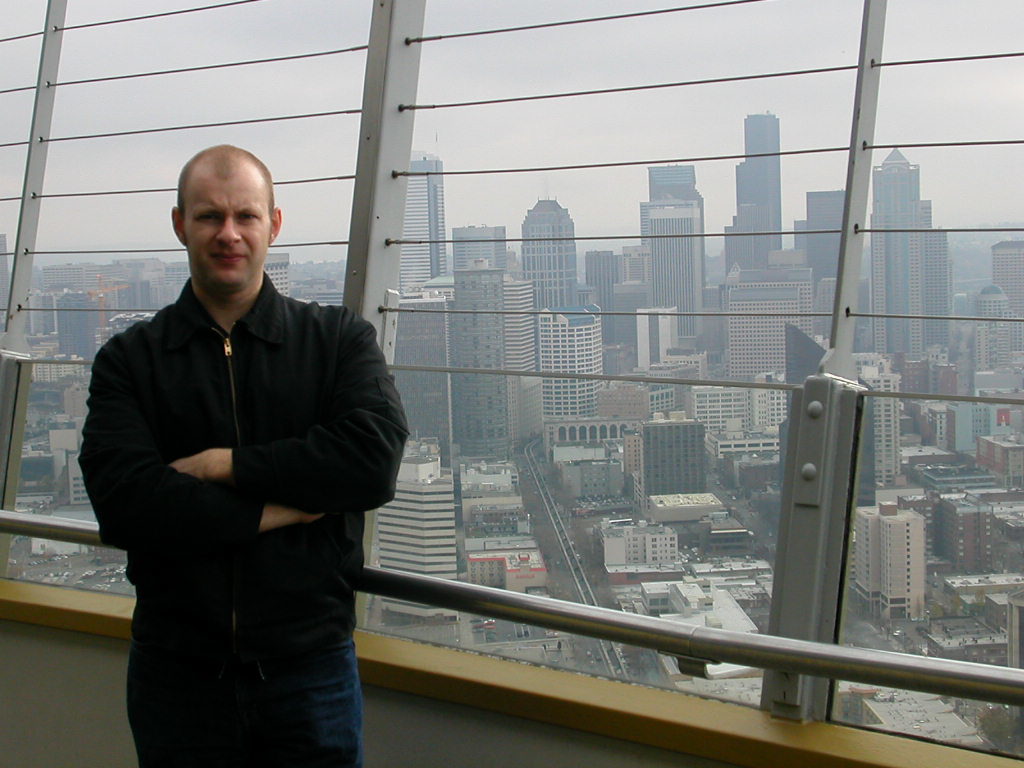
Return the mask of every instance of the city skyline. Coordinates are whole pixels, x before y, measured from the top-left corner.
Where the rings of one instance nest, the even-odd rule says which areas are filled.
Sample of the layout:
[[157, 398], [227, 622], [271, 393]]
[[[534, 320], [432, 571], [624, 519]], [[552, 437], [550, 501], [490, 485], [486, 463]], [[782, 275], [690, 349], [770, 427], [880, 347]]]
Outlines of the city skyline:
[[[676, 159], [743, 151], [742, 117], [770, 110], [781, 119], [783, 150], [848, 145], [852, 73], [842, 73], [709, 88], [669, 89], [660, 94], [572, 99], [539, 105], [419, 111], [413, 147], [440, 156], [450, 170], [632, 160]], [[634, 20], [621, 40], [613, 25], [590, 25], [586, 36], [571, 28], [543, 32], [545, 43], [521, 57], [522, 36], [509, 35], [458, 42], [460, 55], [478, 55], [489, 64], [468, 77], [438, 44], [424, 45], [420, 101], [427, 103], [499, 95], [661, 82], [853, 62], [860, 3], [837, 0], [786, 3], [694, 12]], [[225, 140], [248, 146], [265, 158], [281, 181], [352, 171], [358, 118], [341, 116], [303, 123], [301, 143], [281, 125], [167, 133], [116, 141], [61, 142], [51, 146], [46, 185], [49, 192], [168, 187], [184, 159], [203, 146]], [[326, 22], [314, 30], [260, 2], [245, 13], [230, 44], [214, 43], [200, 13], [146, 24], [117, 25], [67, 34], [61, 79], [151, 70], [155, 49], [173, 66], [343, 47], [365, 42], [369, 6], [306, 1]], [[880, 143], [1008, 138], [1021, 121], [1022, 102], [1015, 97], [1012, 62], [974, 62], [925, 81], [912, 66], [884, 70], [877, 138]], [[555, 198], [572, 211], [579, 236], [636, 235], [635, 202], [645, 199], [645, 167], [446, 178], [449, 226], [516, 226], [508, 212], [528, 208], [536, 199]], [[266, 108], [225, 92], [235, 74], [203, 74], [224, 103], [215, 105], [197, 92], [195, 78], [164, 77], [59, 89], [55, 114], [54, 135], [180, 124], [182, 102], [199, 121], [256, 117]], [[47, 200], [44, 206], [39, 250], [174, 247], [173, 235], [165, 224], [174, 195], [157, 193], [131, 196]], [[929, 193], [938, 227], [980, 226], [1021, 220], [1011, 197], [991, 184], [1012, 157], [1009, 150], [915, 150], [915, 162], [929, 166]], [[991, 23], [989, 14], [1007, 13], [1011, 2], [989, 2], [962, 19], [946, 1], [928, 4], [929, 36], [914, 35], [923, 4], [911, 1], [889, 11], [885, 58], [903, 60], [950, 52], [1015, 48], [1010, 25]], [[322, 62], [259, 70], [274, 94], [274, 114], [359, 105], [362, 56], [344, 55]], [[345, 240], [351, 183], [326, 182], [280, 189], [289, 241]], [[600, 14], [612, 4], [596, 0], [588, 3], [517, 3], [514, 9], [462, 2], [428, 5], [427, 31], [459, 30]], [[843, 188], [846, 160], [842, 152], [782, 159], [782, 226], [805, 218], [805, 192]], [[721, 232], [735, 213], [735, 161], [699, 163], [707, 232]], [[0, 46], [0, 89], [34, 82], [36, 40]], [[31, 104], [28, 94], [7, 95], [9, 121], [0, 141], [25, 140]], [[23, 150], [7, 148], [0, 155], [0, 196], [17, 195], [21, 189]], [[127, 15], [128, 3], [105, 0], [69, 10], [69, 23]], [[39, 29], [42, 3], [23, 3], [9, 9], [11, 33]], [[325, 246], [292, 253], [294, 262], [340, 259], [345, 249]], [[14, 238], [16, 204], [0, 203], [0, 230]], [[570, 71], [551, 65], [555, 55], [576, 55], [584, 66]], [[606, 116], [624, 109], [643, 117], [608, 128]], [[171, 50], [155, 41], [169, 34], [188, 43]], [[710, 256], [723, 249], [719, 239], [708, 241]], [[759, 45], [762, 35], [772, 35], [776, 46]], [[545, 128], [555, 120], [565, 124], [557, 133]], [[146, 7], [156, 12], [169, 3], [161, 0]], [[317, 73], [329, 66], [329, 86]], [[39, 262], [52, 263], [61, 256], [39, 256]]]

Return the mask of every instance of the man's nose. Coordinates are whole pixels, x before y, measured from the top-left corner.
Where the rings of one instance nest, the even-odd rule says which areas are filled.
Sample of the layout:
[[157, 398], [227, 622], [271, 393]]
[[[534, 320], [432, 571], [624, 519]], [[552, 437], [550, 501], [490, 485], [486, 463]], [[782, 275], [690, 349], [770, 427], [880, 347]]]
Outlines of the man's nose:
[[226, 216], [218, 233], [218, 239], [227, 242], [234, 242], [240, 239], [239, 231], [233, 217]]

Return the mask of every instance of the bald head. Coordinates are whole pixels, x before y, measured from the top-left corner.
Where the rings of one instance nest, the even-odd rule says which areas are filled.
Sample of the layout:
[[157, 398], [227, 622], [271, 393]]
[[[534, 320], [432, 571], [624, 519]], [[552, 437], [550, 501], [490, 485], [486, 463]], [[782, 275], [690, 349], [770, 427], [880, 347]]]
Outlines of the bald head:
[[201, 166], [213, 173], [217, 178], [226, 179], [231, 177], [239, 167], [249, 164], [256, 168], [263, 179], [267, 190], [268, 212], [273, 212], [275, 205], [272, 176], [266, 165], [251, 152], [232, 145], [218, 145], [200, 151], [187, 162], [180, 172], [177, 188], [177, 209], [184, 214], [187, 188], [194, 170]]

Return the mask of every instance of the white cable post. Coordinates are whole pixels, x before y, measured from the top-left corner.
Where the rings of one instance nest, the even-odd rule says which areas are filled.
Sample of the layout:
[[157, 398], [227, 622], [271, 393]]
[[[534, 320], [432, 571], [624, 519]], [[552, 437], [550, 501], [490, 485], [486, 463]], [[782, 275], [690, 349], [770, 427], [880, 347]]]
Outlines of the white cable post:
[[[852, 355], [856, 320], [847, 313], [856, 308], [860, 264], [871, 167], [871, 153], [879, 86], [878, 70], [885, 24], [886, 0], [865, 0], [863, 14], [837, 286], [830, 348], [821, 365], [821, 374], [810, 376], [794, 394], [791, 406], [769, 632], [774, 635], [828, 643], [836, 643], [845, 566], [850, 514], [855, 502], [857, 462], [864, 387], [857, 384]], [[827, 720], [831, 682], [826, 679], [769, 670], [764, 676], [761, 706], [775, 715], [798, 720]]]
[[[32, 366], [26, 364], [28, 347], [26, 338], [29, 298], [41, 203], [39, 198], [44, 178], [48, 144], [44, 139], [49, 137], [55, 94], [52, 85], [57, 80], [67, 0], [49, 0], [42, 39], [22, 194], [14, 250], [8, 303], [4, 316], [4, 331], [0, 338], [0, 498], [5, 508], [13, 509], [19, 480], [21, 446]], [[0, 536], [0, 576], [6, 575], [9, 559], [10, 536]]]
[[[395, 174], [408, 169], [411, 153], [415, 111], [399, 109], [401, 105], [415, 103], [419, 77], [420, 44], [405, 42], [422, 34], [426, 0], [374, 0], [367, 57], [344, 289], [344, 304], [372, 324], [387, 361], [393, 362], [398, 315], [379, 311], [380, 306], [397, 306], [401, 247], [387, 244], [389, 240], [402, 238], [407, 178]], [[365, 514], [363, 546], [366, 556], [372, 560], [377, 519], [376, 510]], [[365, 618], [370, 611], [366, 593], [358, 592], [356, 615]]]
[[356, 177], [354, 188], [343, 302], [375, 326], [380, 340], [384, 338], [384, 317], [378, 308], [386, 302], [386, 292], [399, 284], [401, 246], [387, 244], [402, 237], [406, 192], [406, 177], [394, 174], [408, 168], [411, 152], [415, 110], [401, 110], [400, 105], [415, 104], [419, 76], [420, 44], [405, 42], [422, 34], [426, 0], [374, 0], [363, 95]]
[[23, 309], [28, 306], [41, 205], [40, 195], [43, 185], [52, 117], [56, 89], [51, 85], [57, 81], [67, 0], [49, 0], [42, 42], [24, 179], [14, 253], [8, 305], [5, 314], [4, 334], [0, 339], [0, 348], [20, 352], [27, 352], [26, 332], [27, 328], [27, 312]]
[[881, 68], [877, 65], [881, 61], [887, 0], [865, 0], [857, 78], [856, 82], [839, 257], [837, 268], [837, 281], [829, 349], [822, 362], [821, 371], [852, 380], [856, 373], [852, 357], [857, 319], [849, 314], [857, 311], [861, 261], [865, 249], [868, 208], [868, 193], [870, 188], [874, 137], [880, 82]]

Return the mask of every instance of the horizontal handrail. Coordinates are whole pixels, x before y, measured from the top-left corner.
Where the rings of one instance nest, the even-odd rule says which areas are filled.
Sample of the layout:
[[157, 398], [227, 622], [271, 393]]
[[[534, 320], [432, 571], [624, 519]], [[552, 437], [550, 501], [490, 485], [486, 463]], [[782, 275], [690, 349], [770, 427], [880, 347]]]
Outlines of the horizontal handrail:
[[[849, 647], [681, 624], [663, 619], [426, 576], [366, 566], [362, 575], [361, 590], [374, 594], [559, 630], [641, 647], [686, 659], [737, 664], [781, 671], [1020, 706], [1024, 704], [1024, 670], [869, 649]], [[0, 532], [100, 545], [97, 526], [93, 523], [0, 510]]]

